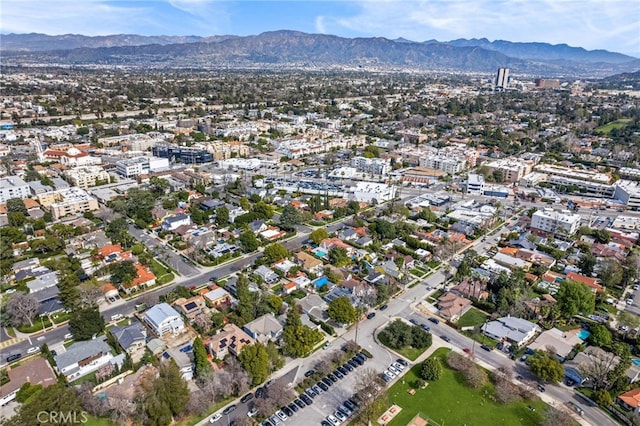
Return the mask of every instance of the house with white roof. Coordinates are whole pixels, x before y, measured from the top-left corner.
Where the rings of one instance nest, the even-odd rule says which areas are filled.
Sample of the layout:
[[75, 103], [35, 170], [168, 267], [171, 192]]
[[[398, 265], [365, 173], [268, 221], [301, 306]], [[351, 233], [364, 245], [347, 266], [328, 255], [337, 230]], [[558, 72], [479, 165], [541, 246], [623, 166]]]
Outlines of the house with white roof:
[[178, 334], [185, 330], [184, 322], [180, 314], [176, 311], [167, 303], [161, 303], [154, 306], [145, 312], [142, 317], [143, 321], [147, 324], [156, 335], [160, 337], [167, 333]]
[[507, 341], [511, 343], [516, 343], [520, 348], [534, 338], [540, 330], [539, 326], [529, 321], [519, 318], [507, 316], [484, 324], [481, 329], [486, 336], [498, 341]]

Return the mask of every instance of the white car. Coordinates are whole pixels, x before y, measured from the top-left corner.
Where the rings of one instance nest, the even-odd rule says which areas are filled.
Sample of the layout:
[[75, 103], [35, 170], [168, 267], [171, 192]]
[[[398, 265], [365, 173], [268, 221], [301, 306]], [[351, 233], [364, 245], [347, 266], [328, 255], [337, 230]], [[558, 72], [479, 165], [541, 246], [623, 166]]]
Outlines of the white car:
[[334, 416], [340, 420], [342, 422], [343, 422], [347, 419], [345, 415], [343, 414], [338, 410], [337, 409], [334, 413]]
[[248, 412], [247, 415], [250, 417], [252, 417], [257, 414], [258, 410], [254, 407], [255, 408], [251, 408]]
[[72, 333], [68, 333], [64, 335], [64, 339], [66, 340], [68, 339], [72, 339], [73, 336]]
[[330, 414], [330, 415], [327, 416], [326, 419], [335, 426], [337, 426], [342, 422], [339, 420], [334, 416]]
[[280, 410], [279, 410], [275, 412], [276, 416], [278, 417], [283, 421], [287, 420], [288, 418], [288, 417], [285, 413]]
[[27, 354], [30, 354], [38, 352], [41, 349], [37, 347], [32, 347], [27, 350]]
[[214, 423], [221, 419], [223, 414], [217, 413], [213, 415], [209, 420], [210, 423]]
[[629, 305], [633, 305], [633, 299], [630, 298], [626, 300], [626, 304]]
[[391, 365], [398, 371], [403, 371], [405, 367], [400, 364], [401, 363], [395, 362]]
[[388, 371], [390, 371], [395, 374], [399, 373], [399, 370], [395, 369], [397, 368], [394, 368], [393, 364], [388, 367]]
[[396, 374], [389, 370], [385, 370], [384, 373], [386, 375], [392, 379], [396, 377]]

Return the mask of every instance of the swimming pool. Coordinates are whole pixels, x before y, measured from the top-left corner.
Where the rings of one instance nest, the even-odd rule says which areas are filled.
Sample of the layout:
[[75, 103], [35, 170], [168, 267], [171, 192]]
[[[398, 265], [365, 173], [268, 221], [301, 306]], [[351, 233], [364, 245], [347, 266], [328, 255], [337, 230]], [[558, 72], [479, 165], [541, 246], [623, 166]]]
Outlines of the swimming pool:
[[640, 359], [632, 359], [632, 363], [636, 365], [640, 366]]
[[326, 254], [326, 252], [320, 249], [316, 249], [315, 252], [315, 254], [316, 256], [321, 258], [325, 256]]
[[590, 333], [588, 330], [582, 329], [577, 333], [577, 337], [584, 341], [587, 340], [590, 335]]

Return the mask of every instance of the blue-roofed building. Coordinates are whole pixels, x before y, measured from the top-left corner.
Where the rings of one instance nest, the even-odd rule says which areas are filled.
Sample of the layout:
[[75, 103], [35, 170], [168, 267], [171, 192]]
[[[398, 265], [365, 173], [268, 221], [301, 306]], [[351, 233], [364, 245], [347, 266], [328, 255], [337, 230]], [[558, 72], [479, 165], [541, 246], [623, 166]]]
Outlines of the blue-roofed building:
[[160, 337], [167, 333], [178, 334], [184, 331], [185, 328], [183, 320], [179, 313], [172, 308], [168, 303], [161, 303], [154, 306], [145, 312], [142, 317], [144, 322], [148, 325], [155, 334]]

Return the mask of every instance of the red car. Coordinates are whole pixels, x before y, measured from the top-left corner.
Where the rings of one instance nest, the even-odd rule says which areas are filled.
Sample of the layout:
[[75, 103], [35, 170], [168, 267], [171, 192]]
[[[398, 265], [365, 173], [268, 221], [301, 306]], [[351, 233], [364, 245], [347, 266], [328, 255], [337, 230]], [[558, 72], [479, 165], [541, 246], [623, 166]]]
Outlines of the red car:
[[472, 352], [470, 348], [464, 348], [463, 351], [468, 354], [472, 354]]

